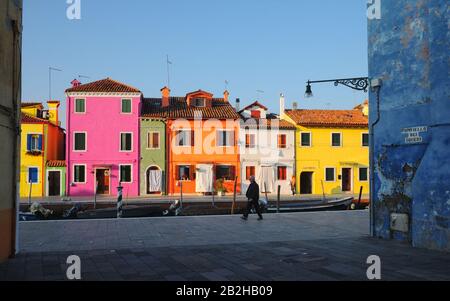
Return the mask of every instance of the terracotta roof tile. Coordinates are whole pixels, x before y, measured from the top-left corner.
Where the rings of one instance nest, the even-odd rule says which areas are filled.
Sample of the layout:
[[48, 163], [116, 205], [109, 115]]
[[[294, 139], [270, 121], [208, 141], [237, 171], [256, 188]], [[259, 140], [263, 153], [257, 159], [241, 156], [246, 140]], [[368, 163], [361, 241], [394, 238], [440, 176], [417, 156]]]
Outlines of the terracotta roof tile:
[[22, 102], [21, 105], [21, 107], [29, 107], [36, 106], [38, 105], [43, 106], [42, 103], [38, 102]]
[[363, 115], [363, 113], [359, 110], [286, 110], [286, 114], [295, 122], [299, 125], [308, 126], [322, 126], [345, 127], [368, 127], [368, 117]]
[[45, 119], [43, 119], [26, 114], [22, 112], [21, 117], [21, 123], [32, 123], [36, 124], [49, 123], [49, 121]]
[[142, 106], [142, 117], [176, 119], [178, 118], [193, 119], [196, 112], [201, 112], [204, 119], [214, 118], [219, 119], [240, 119], [239, 115], [231, 105], [222, 98], [212, 98], [212, 107], [207, 108], [193, 107], [188, 106], [185, 97], [170, 97], [170, 105], [165, 108], [161, 107], [162, 99], [160, 98], [149, 98], [143, 99]]
[[269, 109], [257, 101], [255, 101], [255, 102], [247, 106], [240, 111], [241, 112], [242, 112], [251, 108], [255, 106], [257, 106], [267, 111]]
[[296, 130], [296, 126], [289, 122], [284, 120], [280, 120], [275, 114], [267, 114], [267, 118], [265, 119], [253, 119], [258, 122], [249, 122], [245, 123], [250, 119], [251, 120], [252, 118], [245, 119], [242, 115], [241, 118], [242, 120], [241, 127], [245, 128], [254, 129], [258, 128], [265, 127], [268, 129], [294, 130]]
[[66, 167], [66, 162], [63, 160], [51, 160], [47, 161], [47, 167]]
[[66, 90], [66, 92], [101, 92], [124, 93], [128, 92], [133, 93], [141, 93], [141, 91], [135, 88], [117, 81], [107, 78], [101, 80], [73, 87]]

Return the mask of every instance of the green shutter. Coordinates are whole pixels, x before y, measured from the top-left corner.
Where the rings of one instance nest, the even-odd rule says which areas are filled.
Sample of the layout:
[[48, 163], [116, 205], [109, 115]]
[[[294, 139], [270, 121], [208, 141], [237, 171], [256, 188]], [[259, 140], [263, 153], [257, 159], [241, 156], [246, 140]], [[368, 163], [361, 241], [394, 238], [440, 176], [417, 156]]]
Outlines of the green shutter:
[[131, 100], [129, 99], [122, 99], [122, 113], [131, 113], [132, 111]]

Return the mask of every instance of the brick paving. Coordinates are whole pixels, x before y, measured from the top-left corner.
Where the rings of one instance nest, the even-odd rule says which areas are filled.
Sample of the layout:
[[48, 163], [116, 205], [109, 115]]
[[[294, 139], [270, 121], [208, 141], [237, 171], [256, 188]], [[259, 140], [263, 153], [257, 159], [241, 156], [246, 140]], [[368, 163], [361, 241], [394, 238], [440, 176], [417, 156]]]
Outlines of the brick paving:
[[333, 212], [299, 213], [266, 215], [264, 221], [258, 222], [254, 216], [247, 222], [241, 221], [238, 216], [217, 216], [107, 220], [30, 222], [19, 224], [22, 251], [16, 258], [0, 265], [0, 280], [65, 280], [67, 267], [66, 260], [69, 255], [81, 256], [82, 280], [193, 281], [211, 280], [218, 281], [233, 281], [294, 280], [298, 281], [329, 280], [366, 280], [367, 256], [378, 255], [382, 259], [382, 280], [450, 280], [450, 257], [448, 253], [413, 248], [406, 244], [392, 241], [384, 241], [368, 237], [368, 211], [343, 211]]

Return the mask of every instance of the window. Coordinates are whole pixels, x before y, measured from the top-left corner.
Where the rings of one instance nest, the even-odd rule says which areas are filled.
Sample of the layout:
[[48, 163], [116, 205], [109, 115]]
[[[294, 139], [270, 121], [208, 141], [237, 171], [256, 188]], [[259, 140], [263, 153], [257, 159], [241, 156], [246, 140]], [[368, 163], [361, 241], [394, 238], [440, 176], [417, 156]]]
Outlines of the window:
[[121, 106], [121, 112], [127, 114], [133, 113], [132, 112], [132, 103], [131, 99], [122, 99]]
[[84, 165], [74, 165], [74, 178], [73, 182], [76, 183], [85, 183], [86, 181], [86, 166]]
[[335, 182], [336, 178], [335, 177], [335, 168], [326, 168], [325, 171], [325, 181], [328, 182]]
[[255, 119], [260, 119], [261, 117], [261, 111], [257, 110], [252, 110], [251, 113], [251, 117]]
[[132, 133], [121, 133], [120, 151], [125, 152], [131, 152], [132, 150]]
[[203, 98], [198, 98], [194, 99], [194, 106], [197, 107], [205, 107], [206, 103], [205, 99]]
[[369, 134], [367, 133], [363, 133], [362, 136], [362, 146], [364, 147], [368, 147], [369, 145]]
[[301, 146], [304, 147], [310, 147], [311, 145], [311, 133], [301, 133]]
[[247, 166], [246, 169], [246, 179], [249, 180], [251, 176], [255, 176], [256, 174], [256, 170], [255, 166]]
[[28, 134], [27, 137], [27, 151], [42, 151], [42, 135], [38, 134]]
[[235, 167], [233, 166], [222, 166], [218, 165], [220, 166], [216, 166], [216, 179], [223, 179], [227, 181], [233, 181], [235, 178]]
[[180, 130], [178, 131], [177, 132], [177, 136], [176, 143], [177, 141], [177, 146], [194, 146], [195, 136], [195, 135], [194, 131], [188, 130]]
[[159, 149], [160, 147], [160, 133], [158, 132], [149, 132], [147, 136], [147, 148], [150, 149]]
[[332, 133], [332, 146], [334, 147], [338, 147], [342, 146], [341, 135], [341, 133]]
[[85, 113], [86, 111], [85, 103], [85, 99], [76, 99], [75, 102], [75, 113]]
[[283, 181], [287, 180], [287, 167], [285, 166], [279, 166], [277, 169], [277, 173], [278, 179], [279, 181]]
[[278, 135], [278, 148], [281, 149], [285, 149], [287, 147], [287, 143], [286, 139], [287, 139], [285, 134], [282, 134]]
[[359, 168], [359, 181], [363, 182], [368, 181], [368, 168]]
[[131, 183], [132, 181], [132, 166], [130, 165], [120, 165], [120, 183]]
[[38, 183], [38, 179], [39, 169], [36, 167], [29, 167], [28, 170], [28, 183], [32, 183], [34, 184]]
[[226, 130], [218, 130], [217, 133], [217, 146], [224, 147], [230, 147], [235, 145], [234, 138], [235, 140], [235, 133], [234, 131]]
[[255, 134], [246, 134], [245, 142], [246, 148], [255, 148], [256, 146], [256, 138]]
[[194, 176], [193, 171], [194, 170], [191, 166], [187, 165], [181, 165], [177, 167], [178, 175], [178, 180], [185, 181], [187, 181], [194, 180]]
[[86, 133], [83, 133], [78, 132], [74, 133], [74, 151], [86, 151], [87, 147], [86, 138]]

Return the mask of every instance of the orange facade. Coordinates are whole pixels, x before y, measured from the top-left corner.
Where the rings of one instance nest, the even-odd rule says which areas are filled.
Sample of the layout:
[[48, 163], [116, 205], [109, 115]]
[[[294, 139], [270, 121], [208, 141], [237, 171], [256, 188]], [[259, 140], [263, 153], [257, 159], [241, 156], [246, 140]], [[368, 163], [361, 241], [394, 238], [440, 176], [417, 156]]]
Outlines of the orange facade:
[[[237, 176], [241, 174], [240, 167], [240, 160], [238, 143], [239, 127], [239, 121], [231, 120], [189, 120], [184, 121], [176, 120], [172, 120], [168, 121], [168, 132], [169, 154], [168, 188], [169, 194], [180, 194], [182, 185], [183, 193], [192, 194], [199, 193], [199, 177], [198, 165], [208, 165], [212, 166], [212, 183], [217, 191], [217, 181], [219, 178], [223, 179], [223, 185], [225, 189], [225, 193], [233, 193], [236, 179], [236, 185], [237, 193], [240, 193], [241, 179]], [[181, 138], [179, 136], [184, 129], [189, 129], [193, 135], [194, 142], [186, 146], [180, 146], [178, 142]], [[219, 136], [224, 132], [228, 132], [232, 137], [231, 139], [234, 142], [222, 147]]]

